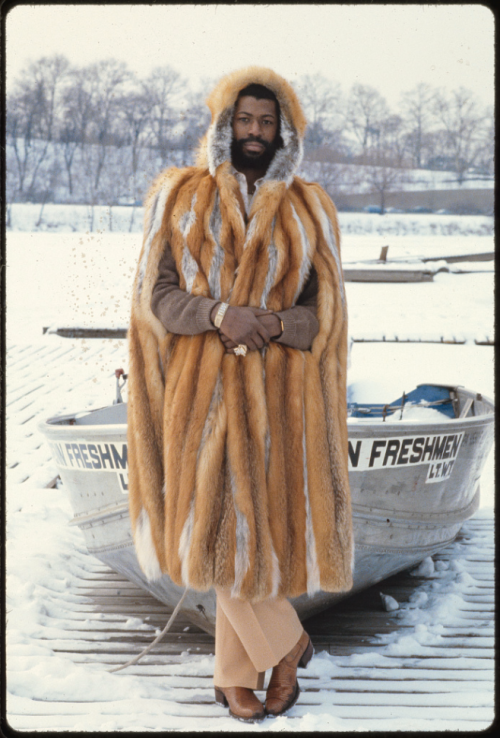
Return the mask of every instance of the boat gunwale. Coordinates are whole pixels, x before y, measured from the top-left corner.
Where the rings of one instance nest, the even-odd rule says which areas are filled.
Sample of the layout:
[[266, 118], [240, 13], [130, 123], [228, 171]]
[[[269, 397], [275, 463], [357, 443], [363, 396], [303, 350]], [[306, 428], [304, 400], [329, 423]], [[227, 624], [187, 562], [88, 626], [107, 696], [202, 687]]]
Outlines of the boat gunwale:
[[[381, 420], [370, 422], [363, 419], [359, 422], [347, 422], [349, 436], [381, 435], [393, 433], [397, 430], [399, 435], [413, 435], [424, 432], [429, 435], [447, 433], [450, 428], [458, 430], [462, 428], [466, 429], [475, 425], [493, 424], [495, 418], [494, 411], [464, 418], [453, 418], [443, 421], [407, 421], [397, 420], [393, 421]], [[70, 425], [50, 423], [50, 419], [45, 421], [41, 421], [38, 428], [46, 437], [56, 437], [64, 434], [70, 437], [80, 437], [90, 432], [106, 436], [126, 436], [127, 423], [107, 424], [100, 424]]]
[[[372, 429], [377, 432], [389, 431], [393, 432], [397, 428], [401, 435], [409, 435], [424, 429], [429, 433], [436, 429], [436, 433], [443, 432], [437, 429], [450, 428], [451, 424], [456, 428], [464, 425], [464, 429], [473, 424], [493, 423], [495, 418], [495, 406], [492, 399], [481, 394], [479, 399], [476, 391], [466, 389], [460, 386], [456, 390], [467, 396], [472, 397], [485, 404], [489, 411], [463, 418], [457, 417], [440, 421], [436, 421], [392, 419], [388, 417], [384, 420], [378, 420], [370, 422], [370, 418], [352, 418], [348, 416], [347, 423], [349, 433], [354, 432], [353, 435], [362, 434]], [[80, 424], [60, 423], [61, 418], [69, 420], [83, 413], [87, 415], [110, 408], [117, 407], [111, 404], [102, 407], [67, 415], [53, 416], [45, 420], [40, 421], [38, 428], [44, 435], [57, 435], [59, 431], [63, 431], [71, 436], [83, 435], [89, 431], [98, 432], [104, 435], [126, 435], [122, 429], [127, 427], [127, 423]], [[397, 409], [394, 414], [398, 413]]]

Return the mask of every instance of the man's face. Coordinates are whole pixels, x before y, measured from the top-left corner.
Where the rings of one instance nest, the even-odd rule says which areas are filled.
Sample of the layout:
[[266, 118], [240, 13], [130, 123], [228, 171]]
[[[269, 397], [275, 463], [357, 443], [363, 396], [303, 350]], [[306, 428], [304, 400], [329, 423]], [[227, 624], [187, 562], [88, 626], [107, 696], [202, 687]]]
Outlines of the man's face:
[[243, 96], [237, 102], [232, 124], [233, 132], [233, 141], [232, 152], [233, 164], [254, 169], [267, 168], [276, 150], [276, 143], [278, 128], [278, 119], [275, 100], [259, 99], [249, 96]]

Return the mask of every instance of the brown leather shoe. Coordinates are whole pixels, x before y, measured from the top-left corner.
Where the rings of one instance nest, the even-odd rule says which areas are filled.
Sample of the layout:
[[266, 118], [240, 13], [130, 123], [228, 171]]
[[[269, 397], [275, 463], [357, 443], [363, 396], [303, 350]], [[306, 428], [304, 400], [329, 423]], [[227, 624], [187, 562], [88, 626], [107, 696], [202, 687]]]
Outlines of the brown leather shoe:
[[256, 722], [266, 718], [266, 713], [262, 704], [251, 689], [242, 687], [231, 687], [221, 688], [215, 687], [215, 699], [217, 703], [229, 708], [229, 714], [236, 719], [247, 722]]
[[312, 657], [314, 650], [308, 634], [304, 631], [298, 642], [294, 647], [273, 669], [266, 695], [265, 709], [267, 714], [273, 716], [281, 715], [292, 707], [296, 702], [300, 693], [297, 677], [297, 670], [298, 666], [305, 668]]

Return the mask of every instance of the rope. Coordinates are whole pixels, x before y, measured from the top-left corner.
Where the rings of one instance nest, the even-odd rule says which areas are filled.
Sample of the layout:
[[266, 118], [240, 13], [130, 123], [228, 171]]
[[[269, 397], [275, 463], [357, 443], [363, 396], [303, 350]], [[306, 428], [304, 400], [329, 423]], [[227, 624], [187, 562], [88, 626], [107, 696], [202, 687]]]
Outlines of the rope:
[[114, 668], [107, 670], [110, 673], [116, 672], [126, 668], [127, 667], [135, 664], [155, 646], [164, 636], [168, 631], [173, 623], [179, 611], [188, 591], [187, 585], [181, 597], [162, 632], [138, 655], [124, 664]]

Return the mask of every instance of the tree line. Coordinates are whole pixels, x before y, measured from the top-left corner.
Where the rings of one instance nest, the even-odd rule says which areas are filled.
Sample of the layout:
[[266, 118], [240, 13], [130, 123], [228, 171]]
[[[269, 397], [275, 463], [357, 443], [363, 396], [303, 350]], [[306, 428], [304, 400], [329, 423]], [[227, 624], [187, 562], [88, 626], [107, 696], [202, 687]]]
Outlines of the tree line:
[[[209, 124], [209, 113], [203, 101], [214, 80], [204, 80], [203, 91], [194, 91], [178, 71], [169, 66], [157, 67], [144, 79], [134, 74], [125, 63], [111, 58], [82, 67], [72, 65], [64, 56], [54, 55], [29, 63], [14, 81], [6, 106], [7, 202], [113, 204], [141, 202], [154, 176], [166, 166], [192, 164], [197, 144]], [[396, 110], [392, 110], [376, 88], [357, 83], [345, 94], [340, 85], [319, 74], [302, 76], [295, 86], [309, 122], [302, 175], [318, 180], [332, 196], [343, 188], [364, 186], [382, 194], [401, 183], [410, 169], [440, 169], [453, 172], [460, 184], [471, 174], [492, 176], [494, 163], [493, 109], [482, 106], [473, 92], [462, 87], [448, 92], [423, 83], [402, 94]]]

